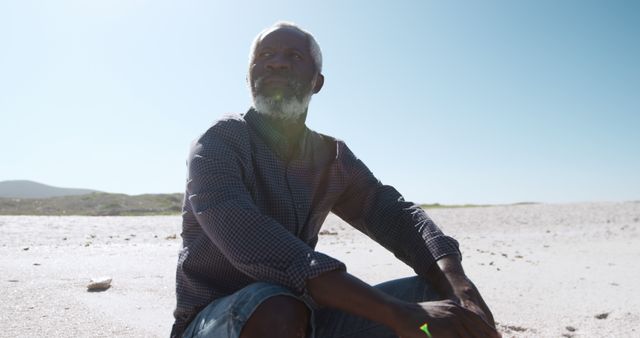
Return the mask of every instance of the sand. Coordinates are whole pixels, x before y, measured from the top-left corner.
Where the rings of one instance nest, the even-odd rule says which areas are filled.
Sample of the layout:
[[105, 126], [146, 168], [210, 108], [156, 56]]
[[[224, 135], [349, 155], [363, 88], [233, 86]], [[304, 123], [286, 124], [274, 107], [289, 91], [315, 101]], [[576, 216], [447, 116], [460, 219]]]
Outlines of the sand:
[[[504, 337], [640, 337], [640, 289], [635, 286], [640, 277], [640, 202], [594, 203], [551, 205], [527, 205], [428, 210], [429, 214], [444, 231], [459, 240], [463, 254], [463, 265], [491, 308]], [[180, 216], [128, 217], [60, 217], [0, 216], [0, 337], [45, 337], [68, 336], [96, 337], [117, 336], [145, 337], [168, 336], [175, 302], [174, 277], [177, 252], [180, 246]], [[379, 246], [332, 214], [326, 221], [317, 249], [344, 261], [351, 273], [372, 284], [411, 275], [412, 271]], [[92, 277], [108, 276], [113, 279], [111, 287], [104, 292], [87, 292], [86, 286]]]

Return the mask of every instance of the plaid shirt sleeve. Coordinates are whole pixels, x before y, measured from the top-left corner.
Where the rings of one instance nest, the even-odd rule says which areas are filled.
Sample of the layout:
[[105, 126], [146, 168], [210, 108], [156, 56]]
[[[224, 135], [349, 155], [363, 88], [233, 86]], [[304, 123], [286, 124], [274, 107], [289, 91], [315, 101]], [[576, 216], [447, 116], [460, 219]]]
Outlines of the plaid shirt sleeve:
[[306, 294], [306, 280], [335, 269], [346, 269], [342, 262], [314, 250], [272, 218], [263, 214], [254, 203], [250, 193], [243, 181], [244, 170], [250, 165], [250, 150], [237, 145], [236, 139], [249, 139], [237, 136], [243, 131], [220, 124], [217, 128], [208, 132], [206, 136], [194, 144], [188, 162], [188, 173], [187, 194], [197, 220], [209, 239], [216, 246], [235, 268], [256, 280], [277, 283], [301, 294]]
[[342, 162], [347, 173], [349, 185], [334, 207], [333, 212], [356, 228], [392, 252], [402, 261], [413, 268], [418, 275], [425, 277], [429, 266], [440, 258], [449, 255], [457, 255], [461, 258], [458, 242], [454, 239], [445, 235], [420, 207], [405, 200], [395, 188], [380, 183], [362, 161], [358, 158], [342, 143]]

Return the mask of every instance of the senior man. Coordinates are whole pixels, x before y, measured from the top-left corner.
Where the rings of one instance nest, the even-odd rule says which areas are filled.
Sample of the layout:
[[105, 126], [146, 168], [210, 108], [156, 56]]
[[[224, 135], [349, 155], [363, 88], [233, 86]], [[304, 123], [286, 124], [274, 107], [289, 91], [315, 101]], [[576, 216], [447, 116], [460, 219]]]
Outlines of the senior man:
[[[382, 184], [342, 141], [310, 130], [305, 123], [311, 96], [319, 92], [324, 83], [320, 48], [311, 34], [291, 23], [278, 23], [258, 34], [251, 48], [248, 80], [254, 105], [246, 114], [226, 117], [217, 122], [193, 143], [188, 159], [188, 176], [183, 211], [183, 245], [179, 255], [176, 279], [177, 304], [172, 336], [197, 337], [287, 338], [292, 337], [499, 337], [490, 311], [474, 285], [464, 274], [457, 242], [444, 234], [418, 206], [405, 200], [393, 187]], [[348, 273], [342, 262], [314, 250], [322, 224], [331, 211], [394, 253], [399, 259], [413, 268], [417, 276], [391, 281], [372, 287]]]

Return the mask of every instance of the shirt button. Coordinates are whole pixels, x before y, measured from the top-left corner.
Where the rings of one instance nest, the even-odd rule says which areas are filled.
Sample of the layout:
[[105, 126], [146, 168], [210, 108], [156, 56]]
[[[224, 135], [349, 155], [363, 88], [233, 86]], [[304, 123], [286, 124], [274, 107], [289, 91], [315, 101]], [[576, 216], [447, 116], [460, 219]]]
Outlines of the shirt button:
[[299, 203], [297, 204], [297, 208], [301, 210], [301, 208], [302, 210], [304, 206], [302, 205], [304, 204]]

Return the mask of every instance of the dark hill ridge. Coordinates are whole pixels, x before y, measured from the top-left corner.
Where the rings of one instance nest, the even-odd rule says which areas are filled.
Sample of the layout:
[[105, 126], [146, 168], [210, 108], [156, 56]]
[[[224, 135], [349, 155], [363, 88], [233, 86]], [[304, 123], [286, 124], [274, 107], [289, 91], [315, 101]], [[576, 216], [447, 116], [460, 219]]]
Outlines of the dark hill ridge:
[[172, 194], [148, 194], [132, 196], [123, 194], [105, 193], [93, 190], [54, 187], [36, 182], [24, 180], [0, 181], [0, 215], [77, 215], [100, 216], [127, 215], [148, 215], [179, 214], [181, 210], [183, 194], [178, 193]]
[[37, 199], [27, 198], [0, 198], [0, 215], [75, 215], [98, 216], [124, 216], [180, 214], [181, 210], [183, 194], [179, 193], [171, 194], [149, 194], [133, 196], [122, 194], [115, 194], [94, 192], [89, 194], [70, 196], [63, 196]]
[[54, 197], [82, 195], [94, 193], [98, 191], [87, 189], [64, 188], [51, 186], [33, 181], [23, 180], [13, 180], [9, 181], [4, 181], [0, 182], [0, 198], [38, 199]]

